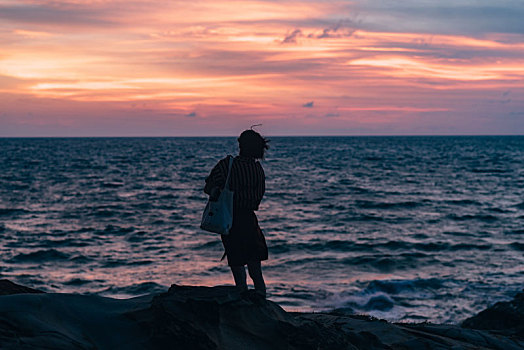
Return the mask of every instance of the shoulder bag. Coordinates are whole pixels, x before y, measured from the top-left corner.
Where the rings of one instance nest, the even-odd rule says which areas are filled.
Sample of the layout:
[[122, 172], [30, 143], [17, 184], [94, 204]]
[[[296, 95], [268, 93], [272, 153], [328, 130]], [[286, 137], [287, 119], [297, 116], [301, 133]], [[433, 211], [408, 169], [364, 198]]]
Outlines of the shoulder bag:
[[230, 154], [228, 157], [229, 163], [228, 172], [224, 187], [216, 201], [208, 201], [203, 214], [200, 228], [204, 230], [224, 235], [228, 235], [232, 225], [233, 217], [233, 198], [234, 192], [230, 190], [229, 182], [231, 173], [232, 166], [234, 159]]

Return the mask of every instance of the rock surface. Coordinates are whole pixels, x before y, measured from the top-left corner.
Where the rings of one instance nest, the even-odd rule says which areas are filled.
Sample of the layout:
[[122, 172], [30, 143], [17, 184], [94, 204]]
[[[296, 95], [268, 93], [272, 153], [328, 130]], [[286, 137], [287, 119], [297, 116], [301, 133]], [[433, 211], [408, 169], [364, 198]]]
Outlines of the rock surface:
[[482, 330], [489, 330], [494, 331], [499, 334], [524, 338], [524, 290], [517, 294], [512, 301], [506, 302], [499, 302], [485, 310], [474, 316], [465, 320], [462, 324], [463, 328], [468, 328]]
[[255, 293], [250, 292], [241, 294], [233, 287], [190, 287], [173, 285], [167, 293], [155, 296], [149, 308], [128, 314], [130, 317], [147, 330], [150, 344], [157, 348], [217, 349], [355, 349], [348, 340], [344, 333], [310, 320], [297, 318], [286, 312], [275, 303], [266, 300]]
[[[500, 303], [459, 325], [412, 324], [395, 324], [365, 316], [350, 316], [333, 313], [288, 313], [276, 304], [250, 292], [241, 294], [233, 287], [195, 287], [174, 285], [165, 293], [123, 300], [83, 295], [50, 293], [46, 294], [35, 294], [24, 287], [0, 281], [0, 321], [0, 349], [231, 349], [247, 349], [251, 350], [280, 349], [414, 349], [524, 349], [524, 339], [518, 329], [522, 330], [522, 292], [512, 302]], [[496, 308], [496, 315], [501, 318], [506, 309], [521, 325], [514, 331], [497, 322], [494, 329], [487, 320], [493, 315], [491, 308]], [[13, 294], [17, 290], [24, 294]]]
[[8, 280], [4, 279], [3, 279], [1, 280], [0, 281], [0, 295], [9, 295], [25, 293], [44, 293], [42, 291], [23, 286], [14, 283]]

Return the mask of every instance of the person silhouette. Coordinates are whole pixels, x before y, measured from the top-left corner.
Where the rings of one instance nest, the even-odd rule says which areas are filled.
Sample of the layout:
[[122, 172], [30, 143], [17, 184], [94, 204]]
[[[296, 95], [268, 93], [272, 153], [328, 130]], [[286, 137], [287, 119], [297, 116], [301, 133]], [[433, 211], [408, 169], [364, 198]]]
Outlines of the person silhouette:
[[[239, 149], [239, 155], [233, 158], [230, 179], [230, 189], [234, 191], [233, 206], [233, 223], [228, 235], [220, 235], [225, 251], [225, 256], [232, 272], [235, 284], [242, 292], [247, 291], [245, 264], [247, 265], [249, 274], [255, 287], [255, 292], [264, 297], [266, 296], [266, 287], [262, 273], [261, 262], [268, 259], [268, 251], [265, 238], [259, 226], [257, 217], [254, 211], [258, 210], [265, 191], [265, 173], [259, 161], [264, 158], [265, 152], [269, 147], [268, 141], [257, 132], [251, 129], [242, 132], [238, 139]], [[219, 196], [220, 189], [224, 187], [228, 171], [228, 156], [217, 163], [205, 181], [204, 192], [210, 196], [210, 201]]]

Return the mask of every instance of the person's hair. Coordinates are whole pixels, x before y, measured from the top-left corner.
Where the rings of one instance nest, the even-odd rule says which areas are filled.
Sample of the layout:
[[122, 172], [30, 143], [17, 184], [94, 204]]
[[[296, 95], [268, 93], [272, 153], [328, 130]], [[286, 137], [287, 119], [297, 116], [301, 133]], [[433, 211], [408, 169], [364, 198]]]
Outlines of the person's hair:
[[240, 152], [240, 155], [253, 157], [256, 159], [264, 159], [265, 150], [269, 149], [268, 140], [260, 135], [259, 133], [251, 129], [242, 132], [239, 137], [238, 140]]

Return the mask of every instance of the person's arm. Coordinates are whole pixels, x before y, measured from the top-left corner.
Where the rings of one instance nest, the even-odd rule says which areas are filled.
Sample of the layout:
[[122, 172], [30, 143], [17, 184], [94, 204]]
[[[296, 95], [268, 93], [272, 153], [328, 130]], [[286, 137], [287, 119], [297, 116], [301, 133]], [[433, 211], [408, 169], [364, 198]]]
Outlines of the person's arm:
[[204, 188], [204, 193], [211, 195], [213, 188], [217, 188], [216, 187], [210, 179], [210, 177], [209, 175], [206, 179], [206, 182]]
[[217, 200], [220, 193], [220, 189], [222, 188], [225, 181], [224, 172], [224, 163], [221, 159], [215, 166], [212, 170], [210, 174], [205, 181], [204, 192], [210, 196], [210, 200]]

